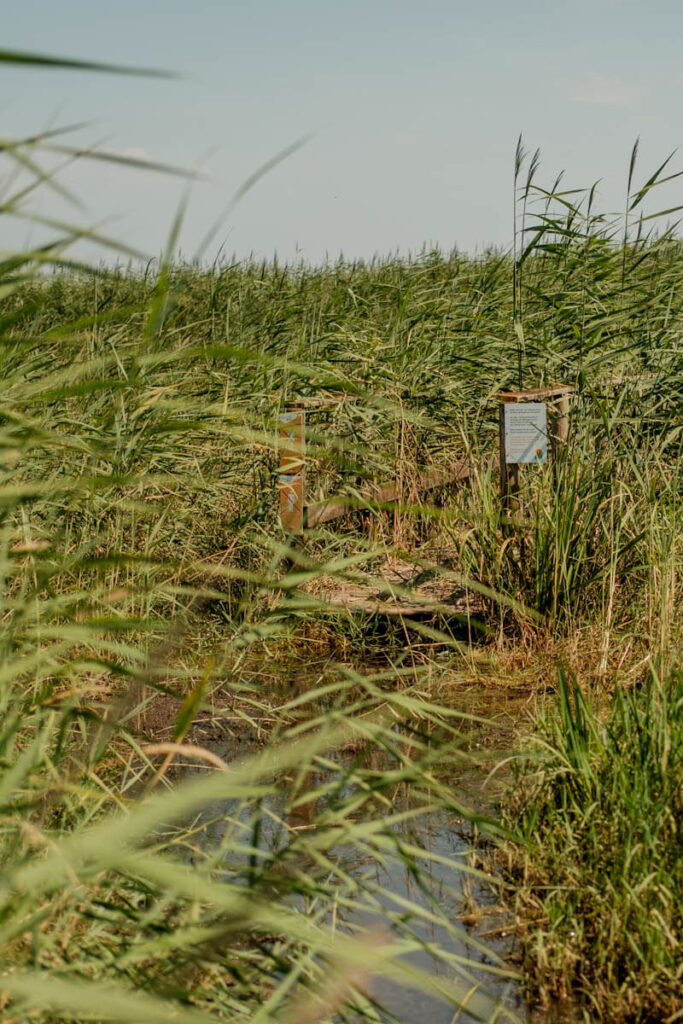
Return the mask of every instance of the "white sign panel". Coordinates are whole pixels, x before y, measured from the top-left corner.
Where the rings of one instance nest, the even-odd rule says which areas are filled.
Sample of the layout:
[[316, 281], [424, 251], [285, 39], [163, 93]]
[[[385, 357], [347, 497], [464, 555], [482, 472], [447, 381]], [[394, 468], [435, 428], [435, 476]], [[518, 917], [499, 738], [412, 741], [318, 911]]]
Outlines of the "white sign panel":
[[546, 463], [548, 456], [547, 431], [547, 413], [545, 403], [526, 402], [522, 403], [505, 403], [504, 408], [505, 446], [505, 460], [507, 464], [534, 463]]

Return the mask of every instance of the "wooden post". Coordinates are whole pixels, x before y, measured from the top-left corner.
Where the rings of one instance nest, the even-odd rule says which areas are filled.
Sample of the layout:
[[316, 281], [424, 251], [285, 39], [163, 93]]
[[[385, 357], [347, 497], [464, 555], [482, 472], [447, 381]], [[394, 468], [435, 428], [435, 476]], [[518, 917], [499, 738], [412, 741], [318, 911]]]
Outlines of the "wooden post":
[[280, 415], [280, 460], [279, 493], [280, 520], [283, 529], [290, 534], [303, 535], [305, 527], [304, 516], [305, 494], [305, 440], [306, 418], [305, 410], [291, 402], [285, 407], [286, 411]]
[[513, 509], [518, 503], [516, 499], [519, 493], [519, 468], [517, 464], [508, 464], [506, 460], [505, 415], [505, 408], [506, 400], [499, 396], [499, 465], [501, 504], [504, 518], [503, 528], [504, 532], [509, 532], [510, 525], [507, 521], [511, 516]]
[[548, 430], [551, 450], [553, 487], [557, 488], [559, 477], [559, 457], [561, 451], [567, 443], [569, 432], [569, 410], [571, 393], [568, 389], [566, 393], [558, 396], [549, 408], [550, 412]]
[[569, 432], [569, 413], [571, 392], [569, 388], [563, 393], [557, 396], [549, 405], [549, 437], [551, 442], [553, 462], [555, 461], [563, 445], [567, 443]]

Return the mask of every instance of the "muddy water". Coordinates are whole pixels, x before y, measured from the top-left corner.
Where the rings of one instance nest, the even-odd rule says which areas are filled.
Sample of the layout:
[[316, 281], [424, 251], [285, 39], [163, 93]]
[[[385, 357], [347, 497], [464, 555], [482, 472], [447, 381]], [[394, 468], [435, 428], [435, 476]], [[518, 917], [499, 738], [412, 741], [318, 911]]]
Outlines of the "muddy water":
[[[467, 963], [465, 974], [469, 986], [473, 977], [480, 986], [477, 1005], [484, 1019], [542, 1024], [568, 1024], [579, 1019], [567, 1006], [540, 1012], [527, 1005], [514, 967], [515, 943], [509, 920], [497, 904], [495, 889], [465, 870], [482, 853], [472, 825], [464, 818], [441, 810], [397, 827], [401, 837], [449, 863], [431, 862], [418, 880], [398, 857], [377, 863], [346, 849], [340, 852], [346, 872], [374, 888], [374, 910], [350, 913], [348, 924], [378, 925], [405, 900], [428, 911], [435, 906], [451, 922], [457, 922], [457, 929], [434, 922], [421, 922], [412, 914], [410, 932], [439, 955], [424, 947], [407, 958], [435, 978], [452, 979], [458, 972], [457, 959]], [[518, 723], [524, 720], [528, 707], [528, 698], [483, 691], [478, 690], [452, 692], [450, 700], [460, 711], [487, 719], [487, 724], [468, 725], [467, 752], [478, 755], [476, 761], [459, 770], [449, 780], [461, 803], [482, 815], [494, 817], [511, 781], [508, 770], [498, 767], [510, 752]], [[374, 979], [371, 992], [386, 1012], [386, 1021], [401, 1024], [466, 1024], [483, 1018], [463, 1011], [455, 1013], [453, 1006], [432, 995], [410, 990], [387, 979]], [[236, 755], [234, 736], [228, 741], [212, 743], [212, 750], [228, 761]], [[246, 754], [249, 744], [239, 743], [239, 754]], [[455, 870], [454, 863], [461, 863], [463, 871]], [[410, 794], [404, 794], [403, 800], [409, 805]]]

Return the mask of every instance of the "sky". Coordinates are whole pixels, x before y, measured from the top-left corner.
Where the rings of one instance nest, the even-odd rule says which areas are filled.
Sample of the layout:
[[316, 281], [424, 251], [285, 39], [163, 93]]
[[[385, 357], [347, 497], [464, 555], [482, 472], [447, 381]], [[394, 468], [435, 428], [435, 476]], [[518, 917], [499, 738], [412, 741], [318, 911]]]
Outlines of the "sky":
[[[160, 161], [202, 173], [190, 186], [179, 242], [183, 258], [250, 255], [317, 262], [343, 254], [348, 258], [419, 251], [424, 245], [471, 252], [510, 244], [512, 233], [512, 169], [516, 140], [521, 131], [528, 150], [541, 149], [540, 184], [550, 185], [562, 169], [567, 187], [587, 187], [598, 179], [602, 207], [622, 209], [631, 147], [640, 136], [639, 181], [683, 142], [683, 67], [680, 60], [683, 8], [679, 0], [515, 0], [195, 0], [21, 0], [3, 20], [3, 48], [174, 71], [175, 79], [156, 79], [0, 65], [0, 137], [19, 138], [50, 128], [87, 122], [62, 140], [83, 148], [96, 144], [124, 155]], [[41, 216], [80, 221], [151, 257], [162, 252], [187, 187], [181, 179], [82, 159], [60, 169], [58, 181], [85, 205], [79, 211], [45, 185], [30, 197], [29, 209]], [[279, 153], [304, 138], [304, 144], [263, 176], [224, 218], [225, 208], [241, 183]], [[43, 237], [39, 227], [14, 220], [3, 245], [34, 244]], [[663, 206], [683, 202], [683, 179], [668, 185]]]

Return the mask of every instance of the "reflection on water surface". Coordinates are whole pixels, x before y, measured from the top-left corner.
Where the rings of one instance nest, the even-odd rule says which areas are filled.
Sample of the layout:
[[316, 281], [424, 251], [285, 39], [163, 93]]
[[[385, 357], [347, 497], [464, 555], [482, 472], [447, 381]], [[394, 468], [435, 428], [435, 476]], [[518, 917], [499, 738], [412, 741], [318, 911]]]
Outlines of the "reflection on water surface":
[[[470, 869], [478, 860], [476, 841], [477, 827], [455, 812], [437, 810], [414, 817], [415, 801], [409, 785], [402, 781], [392, 793], [392, 814], [405, 813], [405, 818], [386, 828], [380, 858], [375, 845], [340, 844], [327, 854], [345, 880], [361, 881], [364, 895], [360, 906], [335, 908], [337, 926], [343, 928], [389, 923], [395, 933], [418, 940], [421, 947], [406, 955], [411, 964], [448, 983], [462, 971], [467, 991], [474, 977], [480, 985], [475, 1006], [491, 1020], [515, 1020], [543, 1024], [567, 1024], [576, 1017], [566, 1011], [530, 1012], [509, 959], [514, 952], [507, 920], [497, 905], [494, 888]], [[488, 724], [467, 723], [463, 754], [477, 756], [449, 774], [449, 781], [459, 802], [483, 816], [496, 816], [496, 800], [504, 795], [509, 779], [505, 769], [491, 773], [492, 768], [503, 760], [513, 744], [514, 728], [526, 699], [478, 691], [453, 693], [462, 712], [488, 718]], [[454, 1015], [453, 1006], [431, 994], [408, 989], [386, 978], [373, 978], [370, 993], [383, 1008], [385, 1020], [399, 1024], [468, 1024], [482, 1018], [462, 1010]], [[330, 793], [290, 808], [286, 793], [281, 790], [270, 799], [260, 826], [259, 843], [271, 850], [281, 850], [286, 842], [297, 857], [291, 836], [310, 828], [320, 811], [335, 813]], [[244, 869], [225, 840], [225, 828], [250, 827], [248, 809], [234, 806], [213, 810], [206, 834], [210, 845], [229, 850], [231, 861], [224, 866], [230, 874]], [[367, 764], [356, 748], [333, 756], [341, 774], [353, 760], [355, 773], [376, 773], [396, 767], [388, 753], [372, 748], [367, 754]], [[248, 744], [234, 736], [211, 744], [216, 754], [228, 761], [248, 752]], [[311, 792], [317, 792], [329, 777], [310, 772], [305, 781]], [[320, 712], [320, 706], [309, 708], [311, 714]], [[417, 871], [411, 864], [411, 858], [420, 863]], [[295, 893], [292, 902], [302, 902]]]

